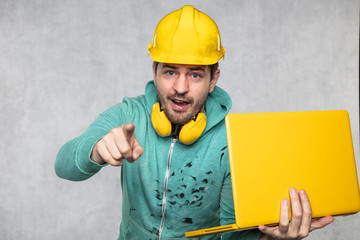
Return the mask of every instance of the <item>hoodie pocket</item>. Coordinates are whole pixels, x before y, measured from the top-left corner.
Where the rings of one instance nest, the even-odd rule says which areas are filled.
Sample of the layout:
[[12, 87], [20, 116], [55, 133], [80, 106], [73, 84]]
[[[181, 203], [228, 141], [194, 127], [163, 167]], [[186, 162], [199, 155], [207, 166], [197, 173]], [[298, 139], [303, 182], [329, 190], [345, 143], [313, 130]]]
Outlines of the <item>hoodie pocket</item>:
[[[119, 238], [119, 240], [157, 240], [158, 236], [148, 231], [141, 226], [130, 218], [129, 219], [128, 226], [126, 230], [124, 232]], [[161, 237], [161, 240], [185, 240], [189, 239], [184, 236], [185, 237], [178, 237], [180, 238], [172, 237]], [[206, 236], [202, 238], [192, 238], [193, 240], [204, 239], [204, 240], [211, 239], [221, 239], [219, 238], [214, 238], [214, 236]]]
[[124, 240], [157, 240], [157, 235], [150, 232], [145, 229], [137, 223], [130, 218], [129, 219], [129, 223], [127, 228], [124, 234]]

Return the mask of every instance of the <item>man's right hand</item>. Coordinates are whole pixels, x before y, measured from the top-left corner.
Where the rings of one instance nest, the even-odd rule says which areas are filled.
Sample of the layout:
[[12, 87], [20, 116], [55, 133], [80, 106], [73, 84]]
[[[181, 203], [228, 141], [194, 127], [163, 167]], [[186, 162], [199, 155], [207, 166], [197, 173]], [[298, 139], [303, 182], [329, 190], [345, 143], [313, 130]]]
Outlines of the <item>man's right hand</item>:
[[101, 164], [107, 163], [113, 166], [121, 166], [123, 163], [123, 159], [125, 159], [130, 163], [131, 163], [138, 159], [143, 153], [143, 149], [142, 147], [136, 138], [134, 130], [135, 130], [134, 124], [130, 123], [128, 124], [124, 124], [118, 127], [113, 129], [101, 139], [97, 142], [92, 151], [91, 158], [94, 162]]

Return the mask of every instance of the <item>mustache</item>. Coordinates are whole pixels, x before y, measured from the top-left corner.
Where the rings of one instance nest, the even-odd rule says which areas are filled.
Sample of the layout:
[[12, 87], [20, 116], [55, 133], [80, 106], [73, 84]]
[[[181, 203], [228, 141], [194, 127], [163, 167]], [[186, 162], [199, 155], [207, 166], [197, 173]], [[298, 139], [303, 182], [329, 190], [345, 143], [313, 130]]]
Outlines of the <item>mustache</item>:
[[169, 99], [176, 99], [181, 101], [192, 102], [193, 102], [193, 99], [189, 97], [186, 97], [185, 94], [171, 94], [173, 95], [169, 95], [168, 98]]

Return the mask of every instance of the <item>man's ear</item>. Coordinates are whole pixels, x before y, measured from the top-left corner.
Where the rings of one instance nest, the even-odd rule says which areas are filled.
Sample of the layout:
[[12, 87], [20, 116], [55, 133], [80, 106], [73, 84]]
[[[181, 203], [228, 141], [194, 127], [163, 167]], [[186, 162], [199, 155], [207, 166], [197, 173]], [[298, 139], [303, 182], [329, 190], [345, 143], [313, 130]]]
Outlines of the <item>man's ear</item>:
[[211, 78], [209, 92], [210, 93], [214, 90], [215, 86], [216, 85], [218, 80], [220, 76], [220, 69], [217, 69], [214, 74], [214, 76], [212, 80]]
[[156, 87], [156, 74], [155, 63], [154, 61], [152, 66], [153, 74], [154, 84]]

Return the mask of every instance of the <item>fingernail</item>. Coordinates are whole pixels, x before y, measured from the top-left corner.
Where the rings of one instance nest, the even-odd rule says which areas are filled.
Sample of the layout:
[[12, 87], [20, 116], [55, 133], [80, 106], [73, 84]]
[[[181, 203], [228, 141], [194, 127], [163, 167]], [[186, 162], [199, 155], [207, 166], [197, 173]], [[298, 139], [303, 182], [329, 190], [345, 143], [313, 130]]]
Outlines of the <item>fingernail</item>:
[[297, 194], [297, 190], [295, 188], [291, 188], [290, 190], [290, 194], [295, 195]]
[[287, 206], [288, 204], [288, 200], [286, 199], [282, 199], [281, 203], [283, 206]]

